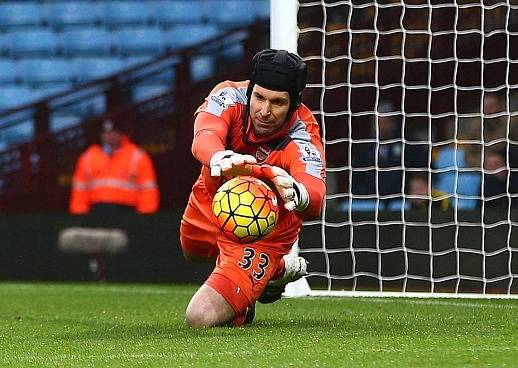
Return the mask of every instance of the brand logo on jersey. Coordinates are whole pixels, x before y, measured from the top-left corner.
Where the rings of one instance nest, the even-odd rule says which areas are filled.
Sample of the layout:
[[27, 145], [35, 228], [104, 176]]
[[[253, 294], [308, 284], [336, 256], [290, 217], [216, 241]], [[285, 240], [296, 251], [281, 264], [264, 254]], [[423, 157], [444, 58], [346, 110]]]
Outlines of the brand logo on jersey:
[[302, 160], [305, 162], [315, 162], [321, 164], [322, 162], [319, 151], [318, 150], [314, 148], [309, 146], [305, 146], [302, 150]]
[[257, 159], [258, 163], [262, 163], [265, 162], [271, 152], [271, 148], [267, 146], [259, 146], [256, 152], [255, 157]]

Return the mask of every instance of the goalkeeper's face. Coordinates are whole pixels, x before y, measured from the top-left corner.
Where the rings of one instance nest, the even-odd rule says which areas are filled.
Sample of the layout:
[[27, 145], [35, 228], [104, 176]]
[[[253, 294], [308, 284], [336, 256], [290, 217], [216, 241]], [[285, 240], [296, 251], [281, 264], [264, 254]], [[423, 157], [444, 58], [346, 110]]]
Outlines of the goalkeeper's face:
[[259, 137], [264, 137], [273, 133], [283, 125], [287, 118], [288, 111], [290, 106], [290, 96], [288, 92], [280, 91], [276, 91], [264, 88], [256, 84], [252, 91], [250, 103], [250, 115], [254, 131], [255, 134]]

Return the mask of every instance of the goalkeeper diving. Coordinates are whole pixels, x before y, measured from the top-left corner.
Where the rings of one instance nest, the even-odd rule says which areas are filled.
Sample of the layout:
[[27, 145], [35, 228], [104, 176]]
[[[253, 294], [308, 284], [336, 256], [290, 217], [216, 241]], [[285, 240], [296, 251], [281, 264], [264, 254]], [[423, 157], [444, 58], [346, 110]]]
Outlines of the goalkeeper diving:
[[[187, 260], [198, 262], [215, 261], [215, 268], [190, 301], [186, 310], [187, 325], [198, 327], [238, 326], [252, 322], [255, 315], [255, 302], [269, 303], [280, 299], [286, 284], [307, 274], [307, 263], [304, 258], [289, 253], [297, 239], [303, 221], [320, 217], [325, 194], [325, 160], [319, 125], [311, 112], [301, 101], [302, 92], [306, 85], [306, 65], [298, 55], [284, 50], [266, 49], [257, 53], [252, 60], [249, 81], [226, 81], [216, 85], [195, 113], [192, 153], [202, 165], [201, 173], [194, 185], [181, 222], [180, 237], [183, 254]], [[225, 181], [236, 175], [253, 175], [265, 181], [273, 188], [281, 202], [278, 221], [273, 231], [266, 237], [250, 244], [239, 244], [224, 236], [211, 220], [211, 205], [214, 194]]]

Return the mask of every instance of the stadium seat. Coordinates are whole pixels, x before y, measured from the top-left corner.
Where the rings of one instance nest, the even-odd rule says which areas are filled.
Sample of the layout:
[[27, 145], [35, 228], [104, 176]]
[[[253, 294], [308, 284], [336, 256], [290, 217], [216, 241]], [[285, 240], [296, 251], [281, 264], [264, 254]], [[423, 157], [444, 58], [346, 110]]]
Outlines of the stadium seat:
[[144, 63], [151, 60], [153, 58], [145, 55], [140, 55], [142, 56], [133, 56], [125, 57], [121, 59], [123, 62], [125, 68], [128, 68], [133, 67], [139, 64]]
[[136, 1], [109, 1], [101, 3], [102, 11], [102, 21], [107, 27], [116, 28], [125, 25], [144, 25], [152, 21], [153, 17], [153, 8], [144, 2]]
[[[11, 87], [4, 87], [0, 88], [0, 111], [16, 108], [26, 104], [34, 102], [40, 98], [40, 94], [36, 91], [25, 86], [13, 86]], [[28, 120], [26, 121], [22, 121], [12, 127], [8, 127], [1, 129], [1, 133], [3, 144], [6, 146], [28, 141], [33, 137], [34, 131], [34, 126], [32, 120]]]
[[388, 202], [388, 210], [391, 211], [398, 211], [396, 212], [411, 210], [412, 206], [410, 200], [408, 199], [404, 201], [401, 199], [394, 199]]
[[188, 27], [178, 26], [166, 31], [166, 38], [167, 44], [170, 49], [176, 50], [199, 43], [214, 37], [220, 33], [219, 28], [214, 24], [208, 24], [204, 25], [195, 25]]
[[124, 63], [119, 57], [92, 57], [88, 58], [77, 58], [71, 60], [72, 70], [73, 75], [78, 82], [83, 82], [104, 77], [118, 72], [124, 68]]
[[68, 60], [62, 59], [54, 59], [38, 58], [36, 59], [24, 59], [19, 61], [20, 70], [22, 70], [24, 82], [32, 87], [36, 87], [47, 84], [72, 82], [72, 78], [71, 69]]
[[340, 210], [345, 212], [349, 211], [349, 207], [353, 212], [372, 212], [376, 211], [376, 209], [380, 210], [384, 210], [384, 204], [373, 199], [352, 199], [351, 203], [347, 200], [343, 201], [339, 208]]
[[450, 200], [451, 205], [461, 210], [473, 210], [477, 205], [477, 200], [473, 198], [456, 198], [459, 196], [464, 196], [475, 197], [480, 195], [481, 181], [481, 176], [479, 172], [473, 171], [466, 171], [467, 165], [465, 159], [465, 150], [448, 147], [441, 149], [434, 165], [436, 169], [441, 171], [434, 174], [435, 188], [447, 194], [451, 194], [454, 196]]
[[224, 26], [237, 26], [249, 24], [254, 21], [257, 15], [255, 10], [257, 1], [239, 0], [213, 0], [208, 3], [209, 13], [209, 21]]
[[9, 52], [9, 45], [10, 47], [9, 39], [5, 34], [1, 33], [0, 34], [0, 55], [5, 56], [7, 56]]
[[140, 55], [155, 55], [165, 51], [166, 41], [165, 36], [162, 30], [157, 27], [133, 27], [135, 28], [124, 29], [113, 32], [114, 44], [116, 49], [121, 56]]
[[15, 2], [4, 2], [0, 4], [0, 29], [5, 30], [22, 27], [30, 27], [39, 26], [42, 22], [42, 16], [39, 4], [35, 1], [19, 1]]
[[61, 45], [64, 55], [68, 56], [91, 55], [91, 56], [98, 55], [107, 55], [111, 52], [112, 44], [111, 33], [102, 28], [91, 28], [69, 29], [61, 32], [60, 37]]
[[107, 108], [107, 103], [105, 95], [96, 95], [91, 97], [83, 99], [80, 104], [76, 107], [75, 112], [78, 112], [82, 117], [86, 117], [104, 114]]
[[237, 61], [242, 60], [245, 54], [245, 48], [243, 43], [236, 41], [236, 43], [232, 44], [230, 42], [232, 36], [225, 38], [229, 43], [228, 47], [224, 48], [219, 56], [222, 62], [226, 63], [229, 62], [233, 62]]
[[199, 56], [194, 58], [191, 63], [191, 78], [194, 82], [209, 78], [213, 75], [215, 70], [214, 66], [214, 62], [213, 58], [209, 55], [205, 56]]
[[96, 3], [87, 1], [58, 1], [56, 2], [49, 2], [44, 4], [44, 11], [50, 25], [56, 29], [64, 29], [69, 27], [82, 26], [92, 26], [100, 22], [100, 11], [99, 7]]
[[3, 140], [7, 146], [21, 143], [29, 141], [33, 138], [34, 134], [34, 124], [32, 120], [26, 120], [21, 122], [14, 126], [9, 127], [2, 130]]
[[58, 50], [58, 39], [56, 35], [53, 31], [46, 29], [30, 29], [32, 30], [16, 31], [5, 34], [8, 39], [7, 48], [7, 52], [14, 57], [37, 56], [55, 56]]
[[10, 87], [4, 87], [0, 88], [0, 110], [4, 110], [20, 106], [33, 101], [37, 100], [40, 96], [38, 92], [25, 86], [12, 86]]
[[[135, 71], [134, 75], [139, 81], [138, 88], [142, 87], [142, 91], [155, 90], [166, 88], [175, 85], [176, 73], [175, 65], [180, 61], [177, 57], [173, 59], [169, 58], [163, 62], [149, 64]], [[124, 61], [127, 68], [131, 67], [131, 60], [141, 63], [152, 60], [147, 56], [145, 59], [131, 58]], [[148, 92], [143, 92], [144, 94]]]
[[[465, 172], [458, 176], [458, 188], [457, 193], [459, 196], [476, 197], [480, 196], [481, 180], [481, 174], [478, 172]], [[456, 205], [454, 202], [452, 206], [456, 206], [460, 210], [474, 210], [480, 202], [474, 198], [456, 198]]]
[[38, 85], [36, 89], [36, 91], [40, 96], [41, 98], [45, 98], [50, 97], [57, 94], [65, 91], [71, 88], [73, 83], [69, 82], [50, 82], [52, 83], [47, 83], [43, 85]]
[[50, 131], [55, 132], [76, 125], [82, 121], [81, 117], [73, 114], [61, 113], [53, 114], [50, 119]]
[[16, 67], [16, 63], [11, 59], [0, 59], [0, 84], [13, 84], [17, 82], [18, 78], [18, 71]]
[[254, 5], [253, 7], [255, 18], [256, 19], [261, 19], [268, 18], [270, 15], [270, 1], [266, 0], [262, 0], [264, 1], [254, 1]]
[[82, 89], [78, 89], [76, 94], [69, 95], [68, 101], [71, 95], [73, 97], [73, 101], [60, 108], [53, 111], [56, 116], [76, 116], [82, 120], [92, 116], [97, 116], [105, 113], [107, 105], [106, 102], [106, 96], [105, 91], [99, 87], [97, 88], [90, 88], [86, 90]]
[[207, 18], [207, 7], [201, 6], [199, 2], [195, 1], [181, 1], [178, 0], [174, 1], [159, 1], [155, 2], [156, 13], [157, 21], [160, 26], [166, 28], [181, 24], [186, 24], [191, 26], [197, 23], [203, 23]]
[[171, 88], [170, 86], [163, 84], [144, 84], [142, 85], [138, 85], [133, 88], [132, 92], [133, 100], [139, 102], [137, 101], [142, 101], [147, 99], [161, 95], [169, 91]]

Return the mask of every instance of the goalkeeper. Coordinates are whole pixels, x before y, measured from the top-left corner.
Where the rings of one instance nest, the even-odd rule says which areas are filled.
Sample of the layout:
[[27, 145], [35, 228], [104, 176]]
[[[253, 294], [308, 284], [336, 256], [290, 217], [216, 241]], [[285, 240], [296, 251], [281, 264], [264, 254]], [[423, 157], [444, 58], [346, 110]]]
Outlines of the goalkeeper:
[[[206, 327], [228, 325], [238, 326], [252, 321], [255, 314], [255, 301], [272, 302], [280, 298], [286, 284], [305, 275], [307, 262], [303, 258], [289, 254], [292, 246], [297, 240], [303, 220], [319, 218], [325, 194], [325, 159], [318, 125], [310, 110], [301, 103], [301, 94], [306, 84], [306, 64], [296, 55], [283, 50], [266, 49], [256, 54], [252, 61], [249, 81], [226, 81], [216, 86], [195, 113], [192, 153], [202, 165], [201, 173], [194, 186], [181, 222], [180, 237], [183, 254], [189, 261], [208, 261], [216, 259], [215, 269], [189, 302], [186, 312], [186, 319], [189, 326]], [[245, 246], [231, 241], [223, 235], [211, 221], [211, 204], [214, 193], [225, 180], [240, 174], [250, 174], [262, 178], [272, 186], [283, 201], [276, 227], [266, 238]]]

